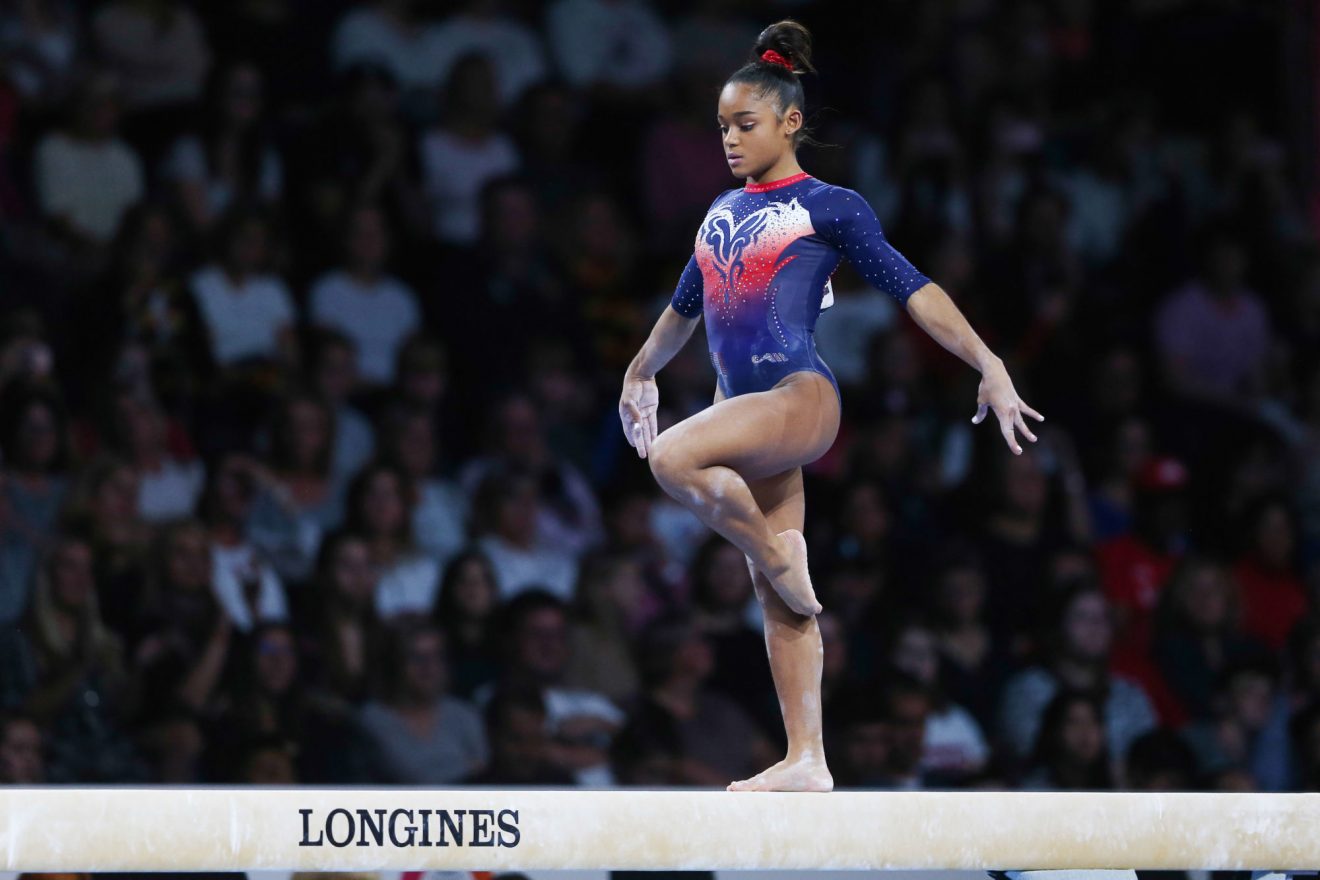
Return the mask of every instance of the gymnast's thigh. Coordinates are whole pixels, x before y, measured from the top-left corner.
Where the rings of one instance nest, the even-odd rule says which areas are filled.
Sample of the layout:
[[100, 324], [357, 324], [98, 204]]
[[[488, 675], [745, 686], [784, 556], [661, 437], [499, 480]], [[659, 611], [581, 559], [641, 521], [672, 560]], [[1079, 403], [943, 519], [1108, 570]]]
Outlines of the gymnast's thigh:
[[772, 389], [718, 400], [710, 407], [670, 427], [657, 438], [653, 454], [656, 460], [667, 456], [687, 467], [699, 468], [720, 465], [732, 468], [748, 481], [772, 477], [808, 464], [827, 452], [839, 432], [839, 398], [828, 380], [817, 372], [803, 371], [788, 375]]

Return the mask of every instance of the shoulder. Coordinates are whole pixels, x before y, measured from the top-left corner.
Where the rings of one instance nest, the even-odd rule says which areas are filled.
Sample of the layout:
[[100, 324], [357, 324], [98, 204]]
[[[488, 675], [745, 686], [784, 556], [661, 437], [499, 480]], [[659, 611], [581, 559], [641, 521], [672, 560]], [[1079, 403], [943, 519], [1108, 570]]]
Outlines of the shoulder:
[[190, 286], [195, 293], [200, 296], [210, 296], [223, 293], [225, 287], [220, 269], [214, 265], [201, 267], [190, 276]]
[[1021, 691], [1038, 691], [1043, 692], [1052, 690], [1056, 685], [1054, 678], [1047, 670], [1039, 666], [1033, 666], [1022, 670], [1011, 677], [1006, 684], [1006, 690]]
[[327, 272], [316, 278], [311, 287], [311, 296], [314, 303], [346, 293], [346, 275], [342, 270], [336, 269]]
[[801, 198], [804, 205], [814, 213], [819, 212], [827, 216], [837, 217], [841, 219], [866, 213], [873, 213], [865, 199], [853, 189], [834, 185], [813, 179], [806, 184]]
[[440, 705], [441, 711], [449, 714], [451, 718], [461, 718], [465, 721], [476, 724], [480, 724], [480, 713], [474, 705], [467, 701], [451, 695], [441, 697]]
[[714, 210], [723, 205], [727, 204], [737, 197], [737, 195], [743, 192], [743, 188], [730, 188], [718, 194], [712, 202], [709, 210]]

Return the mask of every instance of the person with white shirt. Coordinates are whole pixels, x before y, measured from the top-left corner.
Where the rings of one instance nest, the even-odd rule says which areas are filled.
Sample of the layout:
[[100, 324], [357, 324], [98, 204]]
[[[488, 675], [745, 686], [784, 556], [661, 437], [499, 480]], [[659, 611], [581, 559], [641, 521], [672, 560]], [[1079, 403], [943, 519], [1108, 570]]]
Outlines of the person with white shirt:
[[626, 721], [626, 714], [604, 695], [596, 691], [566, 686], [564, 679], [572, 653], [567, 603], [544, 590], [531, 588], [508, 603], [501, 612], [500, 650], [505, 661], [502, 679], [479, 688], [474, 699], [484, 708], [497, 693], [516, 693], [527, 688], [539, 692], [546, 708], [546, 732], [557, 741], [555, 764], [572, 775], [579, 786], [611, 786], [616, 783], [608, 761], [611, 743]]
[[120, 90], [117, 82], [111, 75], [99, 74], [87, 78], [78, 88], [74, 102], [74, 113], [68, 126], [45, 136], [37, 143], [33, 167], [38, 204], [42, 213], [63, 234], [74, 241], [99, 245], [110, 244], [127, 210], [142, 198], [145, 188], [142, 164], [137, 154], [118, 135], [120, 115]]
[[672, 40], [663, 20], [646, 0], [559, 0], [550, 10], [547, 17], [548, 42], [558, 67], [567, 81], [575, 87], [608, 86], [621, 89], [638, 89], [659, 83], [670, 71], [673, 60]]
[[476, 244], [480, 233], [480, 196], [485, 185], [496, 178], [515, 172], [521, 163], [512, 139], [495, 128], [499, 109], [493, 64], [484, 55], [470, 53], [456, 61], [446, 85], [444, 125], [433, 128], [422, 137], [420, 148], [424, 190], [432, 208], [433, 234], [444, 243], [465, 247]]
[[405, 90], [434, 90], [441, 81], [439, 59], [433, 48], [434, 27], [421, 21], [416, 14], [417, 0], [377, 0], [353, 8], [344, 15], [335, 29], [330, 52], [333, 66], [338, 71], [345, 71], [360, 61], [381, 64], [389, 70]]
[[354, 342], [357, 350], [360, 377], [370, 383], [386, 387], [393, 383], [398, 352], [403, 343], [419, 329], [421, 317], [415, 292], [403, 281], [385, 272], [391, 244], [387, 218], [383, 211], [375, 205], [364, 205], [353, 210], [348, 218], [344, 266], [321, 276], [311, 287], [310, 318], [313, 324], [338, 330]]
[[430, 39], [432, 57], [440, 69], [440, 79], [446, 78], [455, 62], [464, 55], [475, 52], [485, 55], [495, 65], [500, 102], [507, 107], [515, 103], [528, 87], [545, 79], [547, 68], [539, 34], [509, 15], [502, 0], [469, 0], [462, 9], [439, 24]]
[[255, 64], [246, 61], [230, 64], [213, 76], [208, 91], [207, 109], [199, 126], [175, 140], [163, 160], [161, 175], [168, 180], [193, 226], [204, 231], [231, 205], [240, 201], [256, 201], [268, 205], [276, 203], [283, 193], [283, 166], [267, 124], [264, 76]]
[[295, 312], [291, 295], [283, 280], [268, 270], [270, 228], [263, 214], [240, 207], [227, 215], [220, 223], [217, 235], [218, 259], [195, 273], [191, 279], [190, 287], [208, 334], [214, 361], [222, 369], [251, 360], [276, 360], [291, 343]]
[[410, 491], [415, 499], [411, 523], [417, 546], [443, 566], [465, 548], [468, 540], [467, 528], [468, 500], [458, 485], [438, 475], [438, 432], [432, 412], [422, 407], [401, 405], [386, 415], [381, 445], [383, 457], [396, 464], [411, 479]]
[[351, 485], [348, 494], [346, 527], [351, 532], [362, 536], [368, 544], [372, 562], [381, 576], [375, 595], [376, 612], [385, 620], [408, 614], [427, 614], [433, 606], [439, 587], [440, 569], [435, 560], [419, 550], [414, 540], [411, 522], [412, 504], [407, 476], [398, 468], [388, 463], [376, 462], [364, 468]]
[[483, 480], [477, 492], [474, 508], [475, 523], [478, 535], [477, 546], [489, 559], [495, 572], [501, 596], [506, 599], [532, 587], [541, 587], [565, 602], [571, 600], [576, 583], [578, 570], [577, 560], [560, 545], [539, 539], [537, 532], [538, 487], [535, 477], [527, 471], [509, 468], [496, 470]]
[[257, 463], [243, 456], [230, 454], [221, 460], [203, 498], [202, 505], [211, 554], [211, 585], [216, 600], [236, 629], [246, 633], [262, 622], [287, 620], [288, 605], [282, 582], [272, 567], [247, 538], [248, 521], [259, 480]]

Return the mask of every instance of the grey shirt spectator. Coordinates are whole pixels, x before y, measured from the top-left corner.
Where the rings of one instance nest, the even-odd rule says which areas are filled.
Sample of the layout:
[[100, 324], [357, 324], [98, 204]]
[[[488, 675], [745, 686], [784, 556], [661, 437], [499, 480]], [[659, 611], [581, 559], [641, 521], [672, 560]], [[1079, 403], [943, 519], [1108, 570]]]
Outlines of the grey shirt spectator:
[[410, 785], [447, 784], [479, 771], [488, 762], [488, 747], [480, 714], [463, 700], [443, 695], [436, 703], [435, 721], [424, 734], [410, 727], [398, 713], [384, 704], [373, 702], [366, 704], [361, 711], [360, 720], [363, 728], [377, 746], [382, 767], [390, 783]]
[[[1030, 667], [1011, 678], [1005, 688], [1000, 707], [1000, 735], [1016, 757], [1027, 757], [1036, 739], [1044, 709], [1058, 691], [1059, 683], [1055, 676], [1042, 667]], [[1105, 730], [1111, 754], [1126, 754], [1133, 740], [1157, 726], [1157, 718], [1149, 698], [1139, 685], [1121, 677], [1110, 676], [1109, 692], [1105, 702]]]

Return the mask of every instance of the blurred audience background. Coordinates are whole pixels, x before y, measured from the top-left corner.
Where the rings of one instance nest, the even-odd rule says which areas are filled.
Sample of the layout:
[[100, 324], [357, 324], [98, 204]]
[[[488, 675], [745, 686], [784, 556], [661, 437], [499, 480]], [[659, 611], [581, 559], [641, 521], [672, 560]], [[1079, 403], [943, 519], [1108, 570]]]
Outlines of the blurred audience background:
[[[972, 429], [976, 377], [843, 266], [833, 282], [838, 303], [819, 319], [819, 347], [843, 384], [845, 421], [835, 448], [806, 471], [812, 575], [823, 603], [828, 754], [841, 787], [1314, 791], [1320, 784], [1320, 185], [1316, 157], [1319, 70], [1313, 5], [1282, 0], [886, 0], [315, 0], [0, 0], [0, 782], [334, 784], [721, 785], [776, 761], [784, 740], [745, 560], [663, 493], [622, 437], [615, 408], [624, 369], [668, 299], [709, 201], [731, 186], [714, 118], [717, 91], [767, 23], [791, 14], [813, 29], [821, 75], [806, 82], [816, 141], [800, 158], [809, 173], [864, 194], [898, 247], [951, 293], [1046, 418], [1037, 444], [1013, 458], [993, 428]], [[662, 428], [709, 405], [715, 383], [700, 335], [661, 375]]]

